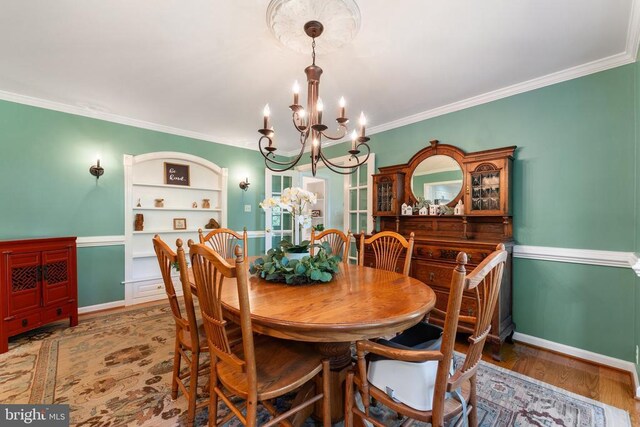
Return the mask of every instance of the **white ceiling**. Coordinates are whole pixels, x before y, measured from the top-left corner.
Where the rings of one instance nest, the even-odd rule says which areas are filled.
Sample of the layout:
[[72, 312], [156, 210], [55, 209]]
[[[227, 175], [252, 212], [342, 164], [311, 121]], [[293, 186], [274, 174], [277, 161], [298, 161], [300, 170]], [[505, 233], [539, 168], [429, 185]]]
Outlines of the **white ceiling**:
[[[268, 0], [217, 1], [141, 0], [1, 0], [0, 5], [0, 98], [226, 143], [255, 148], [264, 104], [270, 103], [279, 148], [291, 150], [297, 145], [290, 123], [291, 84], [295, 80], [304, 81], [303, 69], [310, 63], [310, 57], [281, 47], [267, 28], [265, 17]], [[325, 123], [337, 113], [337, 99], [343, 94], [347, 100], [347, 112], [354, 122], [361, 109], [367, 114], [370, 131], [378, 131], [626, 63], [635, 61], [638, 39], [638, 11], [632, 9], [633, 0], [457, 0], [359, 0], [362, 28], [352, 43], [335, 52], [318, 56], [317, 62], [324, 70], [320, 91], [325, 104]]]

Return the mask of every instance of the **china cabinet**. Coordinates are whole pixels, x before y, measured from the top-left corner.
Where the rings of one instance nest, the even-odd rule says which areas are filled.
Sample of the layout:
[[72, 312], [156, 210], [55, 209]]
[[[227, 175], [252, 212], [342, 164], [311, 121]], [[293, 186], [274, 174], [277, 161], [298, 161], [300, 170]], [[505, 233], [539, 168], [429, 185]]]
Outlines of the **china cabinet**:
[[[499, 358], [501, 342], [512, 336], [515, 327], [512, 315], [512, 304], [511, 259], [513, 246], [511, 204], [511, 181], [515, 146], [472, 153], [467, 153], [452, 145], [441, 144], [435, 139], [425, 148], [414, 155], [407, 164], [381, 167], [378, 174], [374, 175], [373, 216], [377, 218], [380, 231], [395, 231], [407, 237], [412, 231], [416, 234], [410, 274], [433, 288], [437, 296], [436, 307], [444, 311], [447, 306], [450, 280], [458, 251], [467, 252], [469, 262], [467, 268], [469, 272], [493, 251], [498, 243], [503, 243], [509, 252], [509, 258], [505, 270], [500, 294], [493, 318], [489, 340], [494, 346], [494, 357]], [[453, 208], [461, 199], [465, 205], [463, 215], [419, 215], [416, 208], [413, 215], [401, 216], [400, 207], [403, 203], [411, 205], [430, 203], [440, 205], [440, 212], [453, 212]], [[462, 305], [462, 314], [473, 316], [476, 309], [474, 296], [465, 293]], [[471, 326], [461, 323], [458, 331], [468, 333], [472, 331]], [[441, 325], [444, 320], [433, 315], [431, 321]], [[373, 264], [373, 259], [365, 257], [365, 265]]]
[[8, 351], [8, 338], [43, 325], [63, 319], [70, 319], [70, 326], [76, 326], [78, 322], [76, 250], [76, 237], [65, 237], [7, 241], [0, 242], [1, 261], [0, 266], [0, 313], [2, 320], [0, 324], [0, 354]]
[[393, 172], [389, 173], [381, 173], [373, 176], [373, 183], [374, 187], [373, 196], [373, 208], [376, 216], [396, 216], [401, 214], [400, 211], [402, 203], [402, 198], [404, 183], [404, 173], [400, 172]]

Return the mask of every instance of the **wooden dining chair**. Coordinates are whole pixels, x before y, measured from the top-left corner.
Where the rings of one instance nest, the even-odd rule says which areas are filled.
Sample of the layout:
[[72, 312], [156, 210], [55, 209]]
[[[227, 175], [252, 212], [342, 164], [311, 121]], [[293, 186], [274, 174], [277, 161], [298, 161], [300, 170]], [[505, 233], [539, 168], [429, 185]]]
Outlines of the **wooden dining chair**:
[[[259, 402], [273, 417], [261, 426], [269, 426], [281, 423], [290, 425], [286, 418], [322, 400], [324, 426], [329, 427], [331, 422], [329, 394], [330, 384], [330, 367], [328, 359], [322, 359], [315, 349], [306, 343], [277, 339], [253, 334], [248, 291], [248, 272], [247, 261], [238, 245], [234, 251], [235, 259], [232, 265], [219, 254], [203, 244], [195, 244], [189, 240], [190, 257], [208, 342], [215, 368], [211, 369], [209, 408], [209, 426], [223, 425], [235, 416], [245, 425], [252, 427], [257, 425], [257, 409]], [[222, 286], [233, 286], [234, 280], [237, 287], [242, 335], [242, 348], [237, 352], [230, 346], [220, 298]], [[322, 372], [322, 390], [307, 400], [299, 403], [284, 413], [278, 415], [272, 400], [295, 390], [312, 380]], [[231, 412], [217, 423], [218, 397], [228, 406]], [[231, 399], [235, 396], [244, 400], [238, 408]]]
[[[315, 234], [315, 230], [312, 228], [310, 244], [326, 242], [329, 243], [333, 255], [341, 255], [343, 264], [348, 264], [348, 258], [352, 234], [350, 231], [345, 235], [341, 230], [335, 229], [327, 229], [318, 234]], [[314, 247], [311, 245], [310, 254], [314, 256]]]
[[[354, 414], [380, 427], [380, 422], [372, 419], [369, 410], [371, 397], [401, 415], [439, 427], [461, 415], [468, 413], [469, 426], [478, 426], [477, 411], [477, 372], [485, 342], [491, 328], [491, 321], [500, 289], [504, 268], [508, 255], [503, 245], [499, 244], [495, 251], [465, 277], [466, 253], [459, 253], [453, 273], [443, 332], [439, 349], [415, 349], [419, 347], [400, 344], [407, 341], [403, 333], [391, 339], [389, 343], [362, 341], [356, 342], [357, 368], [347, 374], [345, 405], [345, 426], [352, 427]], [[406, 369], [413, 381], [421, 377], [430, 381], [423, 389], [432, 392], [432, 401], [416, 402], [413, 396], [407, 398], [401, 387], [410, 387], [411, 379], [397, 384], [390, 383], [398, 380], [400, 368]], [[465, 357], [457, 361], [455, 370], [452, 369], [456, 332], [459, 319], [474, 325], [474, 331], [468, 339], [470, 344]], [[464, 291], [472, 293], [477, 304], [477, 317], [459, 315]], [[362, 395], [363, 410], [355, 404], [355, 387]], [[381, 358], [383, 362], [393, 362], [376, 366], [377, 360], [366, 364], [365, 351], [369, 360]], [[372, 372], [379, 367], [390, 372]], [[375, 383], [380, 379], [385, 379], [385, 383]], [[422, 396], [430, 395], [423, 391]]]
[[205, 243], [211, 247], [215, 251], [226, 259], [234, 259], [234, 249], [236, 244], [241, 243], [243, 248], [245, 259], [247, 256], [248, 251], [247, 242], [247, 231], [245, 227], [242, 234], [237, 233], [233, 230], [226, 228], [220, 228], [211, 231], [204, 236], [202, 228], [198, 230], [200, 243]]
[[[176, 243], [177, 247], [177, 253], [173, 252], [171, 248], [156, 234], [153, 239], [153, 246], [157, 256], [166, 292], [176, 326], [171, 398], [176, 400], [179, 388], [188, 399], [187, 423], [191, 425], [195, 418], [198, 376], [200, 372], [207, 369], [207, 365], [201, 366], [200, 359], [200, 354], [209, 351], [203, 326], [198, 324], [195, 312], [188, 273], [188, 269], [182, 240], [178, 239]], [[181, 309], [172, 279], [171, 272], [177, 265], [183, 292], [184, 306], [184, 315]], [[185, 373], [181, 375], [182, 367], [182, 361], [187, 369]], [[184, 383], [185, 379], [189, 383], [188, 388]], [[206, 406], [205, 402], [197, 407]]]
[[410, 270], [414, 241], [414, 234], [412, 231], [408, 241], [401, 235], [397, 233], [388, 231], [380, 232], [366, 239], [364, 229], [360, 236], [359, 259], [358, 265], [364, 265], [365, 251], [365, 247], [369, 247], [374, 252], [375, 268], [391, 271], [396, 271], [398, 261], [404, 252], [405, 258], [402, 274], [408, 275]]

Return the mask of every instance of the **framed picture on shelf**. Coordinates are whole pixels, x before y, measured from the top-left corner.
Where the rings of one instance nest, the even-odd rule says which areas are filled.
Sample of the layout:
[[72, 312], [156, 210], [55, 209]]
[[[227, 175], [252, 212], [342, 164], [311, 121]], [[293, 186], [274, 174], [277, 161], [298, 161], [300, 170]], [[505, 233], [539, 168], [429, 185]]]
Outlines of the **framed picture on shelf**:
[[314, 218], [321, 217], [322, 215], [321, 210], [312, 210], [311, 213], [311, 217]]
[[188, 165], [178, 164], [174, 163], [164, 162], [164, 182], [169, 185], [190, 186], [190, 166]]
[[186, 218], [174, 218], [173, 221], [173, 229], [176, 230], [185, 230], [187, 229], [187, 225]]

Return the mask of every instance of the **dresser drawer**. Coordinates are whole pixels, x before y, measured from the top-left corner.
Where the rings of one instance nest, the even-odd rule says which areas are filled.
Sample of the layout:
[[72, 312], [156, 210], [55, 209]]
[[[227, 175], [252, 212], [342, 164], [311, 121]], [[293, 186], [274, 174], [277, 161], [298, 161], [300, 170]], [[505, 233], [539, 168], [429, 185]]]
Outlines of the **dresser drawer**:
[[[477, 313], [476, 302], [475, 298], [471, 296], [463, 295], [461, 305], [460, 314], [467, 316], [476, 316]], [[436, 294], [436, 308], [446, 313], [448, 303], [449, 293], [442, 291], [438, 289], [434, 289], [434, 293]]]
[[454, 267], [453, 265], [442, 264], [426, 262], [418, 260], [414, 260], [412, 264], [412, 272], [411, 276], [430, 286], [437, 286], [448, 289], [450, 285]]
[[11, 336], [38, 326], [42, 323], [41, 320], [41, 315], [40, 311], [35, 313], [28, 314], [26, 315], [18, 316], [13, 319], [6, 321], [6, 325], [8, 333]]
[[71, 310], [71, 304], [67, 303], [65, 304], [54, 304], [47, 308], [43, 312], [43, 322], [46, 323], [69, 317]]
[[489, 250], [485, 251], [481, 249], [447, 246], [431, 245], [416, 243], [414, 250], [414, 256], [419, 259], [430, 259], [438, 261], [443, 261], [455, 263], [457, 256], [459, 252], [466, 252], [468, 259], [468, 264], [477, 265], [489, 255], [493, 251]]

